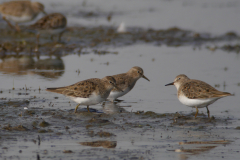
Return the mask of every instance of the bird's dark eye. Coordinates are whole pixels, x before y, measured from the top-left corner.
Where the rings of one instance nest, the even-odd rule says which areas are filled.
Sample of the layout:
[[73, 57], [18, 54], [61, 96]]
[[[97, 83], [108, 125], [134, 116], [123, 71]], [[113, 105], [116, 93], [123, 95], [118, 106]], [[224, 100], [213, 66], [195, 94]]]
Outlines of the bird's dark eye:
[[109, 83], [112, 83], [110, 80]]
[[181, 78], [178, 78], [179, 81]]
[[140, 73], [139, 70], [138, 73]]

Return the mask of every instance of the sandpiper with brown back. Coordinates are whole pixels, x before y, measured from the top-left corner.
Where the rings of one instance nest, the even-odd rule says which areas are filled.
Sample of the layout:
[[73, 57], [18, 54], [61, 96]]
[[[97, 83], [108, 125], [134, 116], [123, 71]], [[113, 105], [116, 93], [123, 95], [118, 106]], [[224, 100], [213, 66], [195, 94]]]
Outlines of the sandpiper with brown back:
[[[38, 2], [32, 2], [28, 0], [24, 0], [26, 1], [15, 1], [5, 2], [1, 4], [0, 5], [0, 12], [2, 16], [3, 20], [5, 20], [11, 28], [15, 29], [18, 31], [20, 31], [20, 29], [18, 25], [18, 23], [28, 22], [32, 20], [41, 12], [42, 12], [45, 14], [46, 14], [44, 10], [44, 5]], [[9, 21], [11, 21], [15, 22], [15, 27], [13, 26], [12, 25]]]
[[47, 88], [46, 90], [48, 91], [57, 93], [62, 94], [79, 104], [75, 107], [75, 113], [76, 113], [79, 106], [80, 105], [86, 105], [87, 107], [88, 112], [90, 112], [89, 107], [89, 105], [92, 105], [97, 104], [105, 100], [109, 95], [111, 90], [115, 87], [119, 90], [121, 90], [116, 85], [116, 80], [111, 76], [107, 76], [101, 79], [95, 78], [94, 78], [81, 81], [69, 86], [56, 88]]
[[66, 28], [67, 24], [67, 20], [65, 16], [60, 13], [53, 13], [48, 15], [47, 15], [38, 20], [37, 22], [29, 27], [30, 32], [31, 30], [37, 32], [37, 36], [36, 38], [37, 44], [37, 48], [38, 50], [39, 42], [39, 38], [40, 34], [46, 34], [51, 35], [51, 40], [53, 37], [53, 35], [59, 34], [58, 42], [59, 41], [61, 40], [61, 37]]
[[136, 83], [139, 78], [143, 78], [149, 81], [150, 81], [146, 76], [145, 78], [144, 73], [143, 69], [137, 66], [133, 67], [128, 71], [128, 72], [120, 74], [114, 75], [112, 76], [115, 78], [116, 82], [116, 85], [124, 92], [122, 92], [115, 88], [112, 90], [108, 98], [110, 101], [114, 102], [117, 98], [122, 96], [126, 94], [130, 91], [132, 90]]
[[208, 84], [204, 82], [199, 80], [189, 79], [186, 75], [182, 74], [180, 74], [175, 78], [174, 82], [164, 85], [166, 86], [171, 85], [175, 85], [175, 86], [177, 89], [177, 95], [180, 102], [185, 105], [196, 109], [195, 119], [198, 114], [198, 108], [201, 108], [206, 107], [207, 109], [208, 117], [210, 117], [210, 113], [208, 107], [209, 105], [213, 103], [217, 100], [224, 97], [228, 96], [232, 96], [233, 95], [227, 92], [223, 92], [219, 91], [213, 87]]

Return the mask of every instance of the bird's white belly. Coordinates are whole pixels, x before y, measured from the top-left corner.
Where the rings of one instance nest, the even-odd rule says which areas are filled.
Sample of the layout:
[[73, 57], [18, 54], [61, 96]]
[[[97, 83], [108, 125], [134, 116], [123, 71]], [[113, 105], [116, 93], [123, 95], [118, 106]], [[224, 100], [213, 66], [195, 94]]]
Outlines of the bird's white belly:
[[129, 88], [125, 89], [122, 93], [122, 91], [111, 91], [109, 96], [108, 97], [109, 100], [115, 100], [115, 99], [124, 95], [130, 91], [130, 89]]
[[103, 98], [99, 95], [94, 94], [92, 95], [88, 98], [74, 97], [67, 96], [69, 97], [67, 98], [69, 98], [77, 103], [81, 104], [82, 105], [88, 105], [86, 106], [91, 105], [97, 104], [105, 100], [104, 98]]
[[15, 16], [7, 15], [2, 14], [4, 15], [2, 16], [11, 21], [13, 21], [17, 23], [27, 22], [32, 20], [33, 17], [28, 15], [23, 16], [19, 17]]
[[198, 106], [196, 107], [201, 108], [206, 107], [206, 105], [208, 105], [214, 102], [218, 99], [220, 98], [216, 98], [200, 99], [190, 99], [185, 96], [179, 96], [178, 98], [181, 103], [187, 106], [191, 107], [195, 107]]

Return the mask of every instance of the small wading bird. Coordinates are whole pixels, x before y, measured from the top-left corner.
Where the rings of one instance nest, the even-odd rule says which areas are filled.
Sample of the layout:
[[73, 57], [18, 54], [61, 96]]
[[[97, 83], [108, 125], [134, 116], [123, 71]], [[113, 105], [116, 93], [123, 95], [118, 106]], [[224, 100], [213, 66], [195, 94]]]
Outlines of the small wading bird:
[[201, 108], [206, 107], [207, 109], [208, 117], [210, 117], [210, 113], [208, 107], [209, 105], [213, 103], [217, 100], [224, 97], [228, 96], [232, 96], [233, 95], [227, 92], [223, 92], [219, 91], [213, 87], [208, 84], [204, 82], [199, 80], [189, 79], [186, 75], [182, 74], [180, 74], [175, 78], [174, 82], [164, 85], [166, 86], [171, 85], [175, 85], [175, 86], [177, 89], [177, 95], [180, 102], [185, 105], [196, 109], [195, 119], [198, 114], [198, 108]]
[[[41, 12], [42, 12], [45, 14], [46, 14], [44, 10], [44, 5], [38, 2], [33, 2], [25, 0], [26, 1], [15, 1], [5, 2], [1, 4], [0, 5], [0, 12], [2, 16], [3, 20], [5, 20], [12, 29], [17, 29], [15, 30], [20, 31], [20, 29], [18, 25], [18, 23], [28, 22], [32, 20]], [[15, 22], [15, 27], [13, 26], [12, 25], [9, 21], [11, 21]]]
[[80, 104], [88, 106], [87, 107], [88, 112], [90, 112], [89, 107], [89, 105], [92, 105], [97, 104], [105, 100], [109, 95], [111, 90], [115, 87], [120, 90], [116, 85], [116, 83], [115, 79], [111, 76], [107, 76], [101, 79], [95, 78], [94, 78], [81, 81], [69, 86], [56, 88], [47, 88], [46, 91], [54, 92], [57, 93], [62, 94], [79, 104], [75, 107], [75, 114]]
[[67, 24], [67, 20], [65, 16], [60, 13], [53, 13], [48, 15], [47, 15], [38, 20], [35, 24], [31, 25], [28, 30], [31, 31], [37, 32], [36, 40], [37, 44], [37, 49], [38, 51], [39, 44], [39, 40], [40, 34], [47, 34], [51, 35], [51, 39], [53, 40], [53, 36], [57, 34], [59, 34], [58, 42], [59, 41], [61, 41], [61, 37], [66, 28]]
[[108, 98], [110, 101], [114, 102], [117, 98], [122, 96], [126, 94], [130, 91], [131, 91], [133, 87], [134, 87], [136, 83], [139, 78], [143, 78], [149, 81], [150, 81], [146, 76], [145, 78], [144, 73], [142, 68], [135, 66], [136, 67], [132, 67], [128, 72], [120, 74], [115, 75], [111, 76], [114, 77], [116, 81], [116, 84], [123, 92], [120, 91], [115, 88], [112, 90]]

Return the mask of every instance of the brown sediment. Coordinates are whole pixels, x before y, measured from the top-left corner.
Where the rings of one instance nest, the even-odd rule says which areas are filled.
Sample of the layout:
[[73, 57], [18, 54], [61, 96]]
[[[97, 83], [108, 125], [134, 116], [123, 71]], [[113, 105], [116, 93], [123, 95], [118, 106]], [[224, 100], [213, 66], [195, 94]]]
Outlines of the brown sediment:
[[112, 148], [115, 148], [117, 146], [117, 142], [115, 141], [94, 141], [92, 142], [80, 142], [81, 145], [95, 147]]
[[179, 142], [179, 145], [190, 144], [223, 144], [230, 143], [230, 141], [226, 140], [221, 140], [217, 141], [198, 141], [184, 142]]
[[13, 131], [11, 130], [20, 131], [25, 131], [29, 130], [29, 129], [21, 125], [20, 125], [13, 127], [9, 124], [7, 126], [3, 127], [4, 130]]
[[48, 127], [50, 124], [48, 122], [44, 121], [43, 121], [38, 125], [41, 127]]
[[198, 147], [194, 149], [179, 149], [175, 151], [178, 152], [185, 152], [194, 154], [198, 154], [202, 152], [208, 151], [212, 149], [218, 147], [216, 146], [200, 146], [202, 147]]

